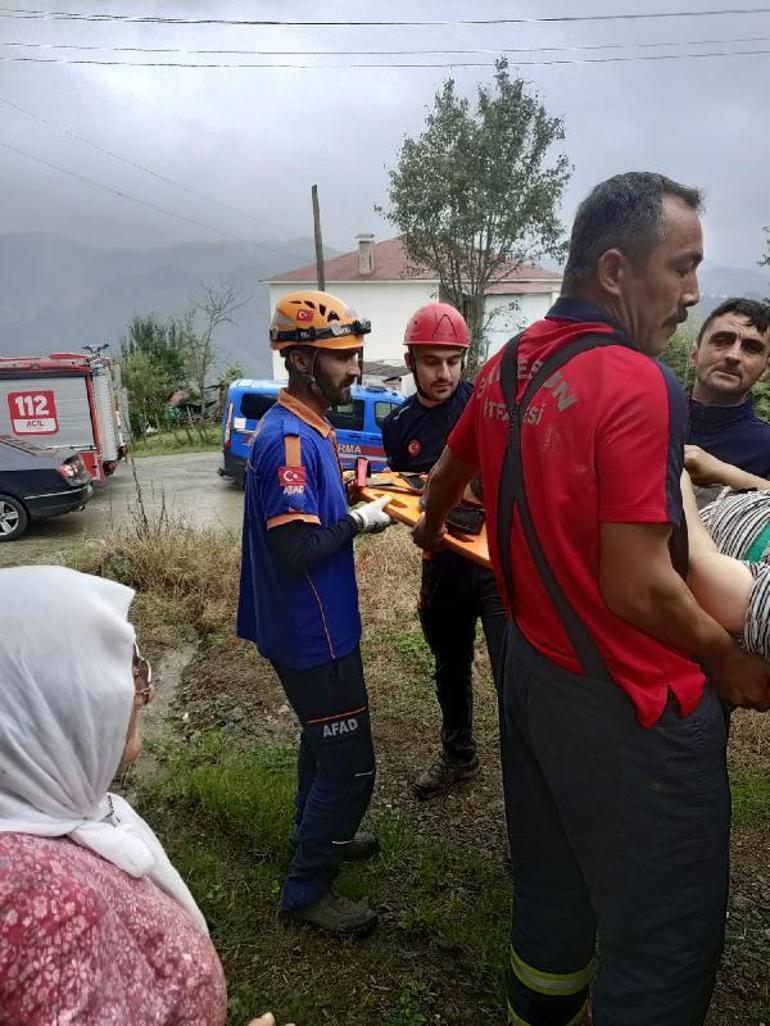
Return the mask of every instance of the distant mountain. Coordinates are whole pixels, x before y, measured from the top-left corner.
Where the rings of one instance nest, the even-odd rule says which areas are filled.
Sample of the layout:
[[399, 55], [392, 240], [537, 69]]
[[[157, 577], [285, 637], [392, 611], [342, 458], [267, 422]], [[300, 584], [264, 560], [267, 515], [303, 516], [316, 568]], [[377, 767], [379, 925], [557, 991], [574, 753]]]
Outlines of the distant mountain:
[[238, 325], [224, 325], [216, 337], [221, 364], [239, 363], [248, 375], [271, 376], [271, 361], [266, 334], [269, 320], [268, 289], [259, 282], [273, 275], [314, 260], [313, 240], [303, 239], [258, 244], [222, 243], [191, 243], [139, 252], [119, 249], [105, 250], [45, 234], [0, 235], [0, 355], [33, 355], [70, 349], [79, 350], [85, 343], [110, 342], [110, 351], [116, 354], [132, 315], [154, 313], [163, 318], [179, 313], [200, 295], [202, 282], [234, 280], [251, 299], [236, 315]]
[[[58, 237], [37, 234], [0, 235], [0, 355], [34, 355], [70, 349], [78, 350], [86, 343], [109, 342], [115, 354], [133, 315], [155, 313], [163, 318], [179, 313], [200, 295], [200, 283], [234, 280], [251, 299], [237, 314], [238, 325], [224, 325], [216, 337], [221, 364], [239, 363], [248, 375], [270, 377], [272, 366], [266, 334], [269, 320], [268, 290], [260, 281], [314, 260], [313, 240], [305, 239], [249, 244], [222, 242], [184, 244], [139, 252], [121, 249], [105, 250]], [[699, 311], [703, 316], [729, 295], [770, 298], [770, 272], [764, 269], [739, 269], [706, 262], [699, 273], [702, 297]]]
[[701, 295], [699, 310], [706, 314], [727, 298], [737, 296], [761, 300], [770, 299], [770, 269], [756, 267], [752, 269], [728, 267], [705, 261], [698, 273]]

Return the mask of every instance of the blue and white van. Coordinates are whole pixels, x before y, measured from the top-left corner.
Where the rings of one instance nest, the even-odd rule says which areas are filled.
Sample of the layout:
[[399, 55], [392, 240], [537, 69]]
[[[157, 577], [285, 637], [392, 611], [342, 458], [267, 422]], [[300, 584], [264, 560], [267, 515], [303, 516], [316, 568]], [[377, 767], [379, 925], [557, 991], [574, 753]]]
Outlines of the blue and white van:
[[[406, 396], [378, 385], [353, 386], [351, 403], [329, 411], [326, 415], [334, 428], [343, 467], [353, 470], [357, 457], [363, 456], [369, 459], [373, 469], [380, 470], [386, 466], [381, 434], [381, 424], [394, 408], [405, 401]], [[230, 384], [223, 411], [222, 430], [223, 465], [217, 471], [222, 476], [243, 483], [250, 442], [258, 421], [273, 404], [286, 382], [240, 379]]]

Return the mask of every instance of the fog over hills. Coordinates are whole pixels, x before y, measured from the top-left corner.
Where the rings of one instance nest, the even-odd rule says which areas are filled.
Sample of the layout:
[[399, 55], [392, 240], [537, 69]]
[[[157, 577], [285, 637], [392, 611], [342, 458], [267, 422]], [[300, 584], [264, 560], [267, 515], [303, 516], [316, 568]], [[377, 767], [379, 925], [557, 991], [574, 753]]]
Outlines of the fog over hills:
[[235, 315], [238, 325], [223, 325], [216, 337], [221, 364], [239, 363], [249, 375], [269, 375], [271, 366], [266, 333], [269, 320], [268, 291], [260, 280], [314, 260], [313, 240], [301, 239], [262, 244], [197, 242], [140, 251], [124, 249], [106, 250], [58, 237], [35, 233], [0, 236], [0, 355], [30, 355], [79, 348], [88, 343], [110, 342], [110, 351], [116, 354], [133, 314], [155, 313], [163, 319], [181, 312], [201, 294], [201, 282], [234, 281], [250, 299]]
[[[0, 355], [32, 355], [79, 348], [88, 343], [108, 342], [115, 354], [133, 314], [155, 313], [162, 318], [179, 313], [200, 295], [200, 282], [235, 281], [251, 299], [237, 314], [238, 325], [224, 325], [216, 338], [222, 364], [239, 363], [248, 375], [270, 376], [271, 364], [266, 334], [269, 317], [267, 288], [258, 282], [274, 274], [314, 261], [312, 239], [260, 243], [198, 242], [140, 251], [119, 248], [106, 250], [46, 234], [0, 235]], [[706, 313], [727, 296], [742, 295], [759, 298], [770, 297], [770, 274], [767, 269], [727, 267], [706, 262], [699, 274], [702, 296], [699, 313]]]
[[765, 300], [770, 299], [770, 267], [738, 268], [722, 266], [705, 261], [698, 274], [701, 291], [701, 307], [707, 311], [711, 310], [726, 298], [736, 296]]

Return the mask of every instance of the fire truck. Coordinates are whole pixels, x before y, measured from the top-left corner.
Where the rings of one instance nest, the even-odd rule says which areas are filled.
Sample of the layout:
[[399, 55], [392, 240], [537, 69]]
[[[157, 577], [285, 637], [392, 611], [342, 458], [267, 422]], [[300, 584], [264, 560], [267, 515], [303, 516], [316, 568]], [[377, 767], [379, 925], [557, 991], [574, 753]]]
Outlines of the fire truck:
[[120, 367], [103, 354], [62, 352], [39, 357], [0, 357], [0, 434], [26, 439], [49, 447], [74, 449], [80, 452], [87, 469], [95, 482], [102, 482], [113, 473], [120, 459], [125, 456], [129, 437], [126, 392], [121, 386]]

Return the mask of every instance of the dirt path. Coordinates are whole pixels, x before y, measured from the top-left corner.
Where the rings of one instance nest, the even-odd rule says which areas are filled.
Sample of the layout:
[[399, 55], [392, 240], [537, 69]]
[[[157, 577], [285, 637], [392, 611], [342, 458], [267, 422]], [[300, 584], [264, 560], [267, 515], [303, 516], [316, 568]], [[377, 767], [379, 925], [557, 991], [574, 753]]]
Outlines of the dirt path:
[[141, 721], [142, 751], [136, 763], [124, 774], [119, 783], [119, 788], [131, 802], [135, 801], [137, 788], [146, 780], [158, 772], [163, 754], [170, 746], [178, 734], [177, 726], [174, 722], [174, 712], [173, 705], [178, 693], [183, 674], [196, 655], [198, 644], [190, 642], [166, 650], [160, 659], [153, 666], [154, 700], [143, 710]]
[[176, 648], [168, 649], [153, 670], [153, 684], [156, 688], [154, 699], [145, 709], [142, 718], [143, 751], [135, 767], [135, 772], [138, 777], [148, 776], [158, 769], [158, 754], [163, 752], [176, 735], [172, 719], [173, 713], [172, 706], [176, 697], [184, 671], [194, 658], [198, 647], [196, 643], [186, 643]]
[[[222, 457], [216, 452], [146, 457], [136, 462], [137, 477], [146, 509], [158, 511], [164, 506], [172, 516], [182, 516], [195, 525], [220, 527], [226, 530], [240, 530], [244, 494], [231, 483], [220, 478], [216, 473]], [[101, 539], [113, 530], [130, 522], [137, 503], [137, 491], [130, 465], [122, 464], [107, 484], [96, 489], [93, 497], [84, 510], [31, 524], [26, 534], [17, 541], [0, 544], [0, 567], [42, 562], [55, 559], [58, 552], [80, 541]]]

